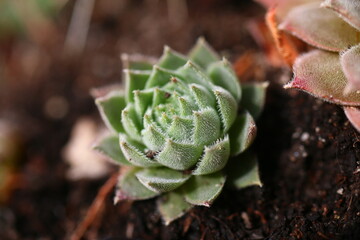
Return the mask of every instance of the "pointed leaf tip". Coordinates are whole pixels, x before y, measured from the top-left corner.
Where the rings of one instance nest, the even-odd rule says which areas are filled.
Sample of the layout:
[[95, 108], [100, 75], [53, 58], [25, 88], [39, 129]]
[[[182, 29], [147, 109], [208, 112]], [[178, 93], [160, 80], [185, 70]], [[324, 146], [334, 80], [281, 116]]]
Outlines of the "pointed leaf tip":
[[103, 97], [97, 98], [95, 101], [98, 108], [101, 116], [107, 127], [115, 133], [124, 132], [124, 130], [123, 126], [121, 122], [121, 110], [125, 108], [126, 107], [126, 103], [125, 98], [123, 92], [119, 91], [112, 91], [105, 96]]
[[160, 164], [147, 157], [143, 152], [139, 150], [139, 144], [136, 144], [124, 135], [120, 135], [120, 147], [125, 158], [132, 164], [136, 166], [143, 167], [155, 167], [160, 166]]
[[194, 176], [189, 179], [186, 184], [183, 185], [182, 189], [185, 196], [185, 200], [193, 205], [197, 205], [209, 207], [220, 194], [225, 183], [226, 177], [220, 172], [211, 174], [198, 176]]
[[247, 149], [248, 149], [254, 140], [256, 136], [257, 130], [254, 119], [253, 118], [250, 114], [250, 113], [246, 111], [237, 116], [237, 117], [232, 127], [229, 132], [230, 137], [231, 151], [231, 156], [235, 156], [243, 152]]
[[205, 40], [205, 39], [201, 37], [197, 41], [195, 45], [190, 51], [188, 55], [190, 60], [194, 62], [198, 65], [204, 69], [205, 69], [212, 63], [221, 60], [219, 56]]
[[192, 205], [186, 202], [182, 194], [178, 192], [170, 192], [161, 197], [158, 201], [158, 208], [161, 215], [166, 226], [167, 225], [168, 225], [173, 221], [179, 218], [192, 208]]
[[344, 91], [348, 82], [342, 70], [339, 59], [339, 55], [335, 53], [332, 53], [319, 50], [314, 50], [303, 55], [297, 59], [294, 65], [294, 79], [284, 87], [289, 88], [294, 88], [305, 91], [323, 100], [347, 106], [360, 106], [360, 91], [353, 91], [344, 95]]
[[187, 143], [177, 142], [171, 139], [167, 139], [164, 149], [157, 155], [155, 157], [156, 160], [163, 165], [176, 170], [186, 170], [192, 167], [197, 161], [201, 155], [202, 151], [202, 146], [196, 146], [192, 143]]
[[123, 53], [122, 55], [121, 53], [121, 58], [123, 66], [123, 69], [138, 70], [150, 70], [152, 69], [152, 65], [155, 64], [156, 60], [154, 58], [148, 57], [138, 54], [134, 54], [130, 55], [130, 54]]
[[135, 175], [139, 170], [138, 168], [128, 167], [130, 168], [123, 169], [120, 175], [117, 187], [115, 196], [114, 201], [115, 205], [118, 201], [125, 200], [143, 200], [152, 198], [158, 195], [159, 193], [152, 191], [147, 188], [137, 179]]
[[159, 66], [166, 69], [175, 70], [180, 67], [184, 65], [187, 61], [186, 57], [179, 53], [171, 49], [170, 47], [166, 46], [164, 48], [163, 54], [160, 59], [158, 63], [158, 67]]
[[223, 60], [212, 64], [208, 67], [207, 72], [211, 79], [214, 84], [223, 88], [229, 91], [236, 100], [238, 102], [240, 101], [241, 97], [241, 90], [240, 86], [239, 81], [230, 63], [224, 58], [223, 59]]
[[228, 164], [227, 168], [229, 175], [229, 181], [232, 185], [238, 189], [241, 189], [250, 186], [262, 186], [259, 174], [258, 167], [257, 159], [256, 155], [252, 152], [247, 151], [235, 158]]
[[109, 136], [104, 138], [93, 146], [94, 149], [99, 152], [103, 154], [107, 157], [111, 159], [113, 161], [118, 164], [127, 166], [132, 165], [131, 163], [127, 161], [122, 152], [120, 148], [119, 142], [119, 138], [116, 136]]
[[238, 108], [238, 104], [235, 98], [226, 90], [220, 87], [213, 87], [213, 92], [216, 98], [218, 111], [222, 121], [223, 126], [223, 130], [226, 134], [230, 128], [233, 124], [236, 118]]
[[226, 135], [224, 139], [219, 140], [211, 146], [205, 147], [204, 153], [202, 157], [199, 161], [197, 165], [195, 170], [191, 173], [194, 175], [203, 175], [212, 173], [216, 172], [220, 170], [225, 166], [228, 161], [230, 154], [230, 146], [229, 137]]

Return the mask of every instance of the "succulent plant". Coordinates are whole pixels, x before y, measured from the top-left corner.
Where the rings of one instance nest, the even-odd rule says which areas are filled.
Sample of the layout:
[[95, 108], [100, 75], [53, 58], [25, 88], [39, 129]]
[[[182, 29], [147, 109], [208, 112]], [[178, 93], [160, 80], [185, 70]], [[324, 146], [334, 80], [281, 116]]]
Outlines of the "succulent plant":
[[323, 1], [305, 0], [284, 1], [282, 0], [258, 0], [268, 6], [275, 6], [280, 22], [278, 29], [286, 32], [300, 39], [315, 48], [304, 54], [299, 56], [295, 61], [293, 67], [294, 77], [292, 81], [285, 86], [285, 88], [293, 88], [302, 90], [307, 92], [314, 96], [329, 102], [342, 105], [348, 118], [357, 130], [360, 131], [360, 18], [360, 1], [352, 0], [327, 0]]
[[226, 180], [238, 188], [254, 185], [261, 185], [255, 156], [248, 151], [244, 152], [254, 140], [256, 132], [254, 117], [258, 116], [263, 106], [266, 87], [265, 83], [252, 84], [241, 87], [230, 63], [225, 59], [221, 59], [203, 39], [199, 39], [187, 57], [167, 47], [164, 48], [164, 53], [154, 66], [154, 60], [137, 55], [133, 56], [123, 55], [125, 88], [109, 92], [104, 96], [95, 100], [103, 119], [113, 134], [101, 140], [94, 148], [122, 166], [115, 196], [115, 203], [121, 200], [140, 200], [152, 198], [161, 195], [158, 201], [158, 208], [166, 224], [179, 217], [194, 205], [210, 206], [222, 190]]

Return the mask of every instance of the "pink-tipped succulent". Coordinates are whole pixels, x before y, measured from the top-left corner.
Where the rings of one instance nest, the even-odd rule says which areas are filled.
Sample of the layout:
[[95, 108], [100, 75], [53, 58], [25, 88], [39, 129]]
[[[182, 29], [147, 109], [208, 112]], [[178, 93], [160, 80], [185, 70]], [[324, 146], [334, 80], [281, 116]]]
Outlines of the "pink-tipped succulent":
[[278, 29], [286, 32], [300, 39], [315, 48], [308, 52], [298, 57], [295, 61], [293, 66], [294, 76], [293, 80], [284, 87], [287, 88], [296, 88], [307, 92], [314, 96], [329, 102], [342, 105], [348, 118], [357, 130], [360, 131], [360, 121], [359, 117], [360, 113], [360, 8], [360, 1], [356, 0], [327, 0], [323, 1], [305, 0], [283, 1], [285, 0], [258, 0], [266, 6], [275, 8], [275, 11], [280, 22]]
[[160, 60], [156, 62], [139, 56], [123, 56], [126, 88], [111, 92], [102, 97], [95, 99], [104, 121], [113, 134], [101, 140], [95, 148], [123, 167], [117, 187], [115, 202], [122, 200], [142, 200], [159, 196], [158, 208], [165, 222], [169, 223], [183, 214], [194, 205], [210, 206], [221, 192], [226, 180], [238, 188], [254, 185], [260, 185], [256, 161], [253, 155], [245, 152], [255, 137], [256, 129], [254, 119], [260, 112], [264, 102], [266, 84], [257, 84], [241, 86], [229, 62], [225, 59], [221, 59], [204, 40], [200, 39], [187, 57], [166, 47]]

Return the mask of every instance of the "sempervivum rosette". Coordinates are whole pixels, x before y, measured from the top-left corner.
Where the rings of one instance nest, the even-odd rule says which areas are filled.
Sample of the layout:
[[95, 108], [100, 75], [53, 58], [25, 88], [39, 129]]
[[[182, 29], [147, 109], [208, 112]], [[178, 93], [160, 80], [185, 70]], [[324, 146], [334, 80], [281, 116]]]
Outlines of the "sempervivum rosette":
[[[229, 62], [221, 59], [201, 38], [187, 57], [165, 47], [164, 53], [158, 62], [154, 65], [143, 58], [127, 56], [123, 56], [125, 71], [125, 91], [113, 91], [96, 101], [104, 121], [114, 134], [100, 141], [96, 148], [116, 162], [124, 167], [118, 182], [115, 201], [126, 199], [138, 200], [147, 199], [160, 195], [159, 209], [166, 223], [180, 216], [193, 205], [209, 206], [221, 192], [227, 176], [238, 187], [260, 184], [256, 162], [252, 155], [244, 154], [239, 158], [231, 158], [245, 151], [254, 140], [256, 129], [252, 114], [257, 116], [262, 108], [266, 84], [247, 85], [242, 90]], [[231, 171], [223, 171], [228, 162], [232, 164]]]
[[275, 7], [276, 14], [280, 21], [279, 30], [290, 34], [300, 39], [315, 48], [305, 54], [301, 55], [295, 60], [293, 68], [294, 76], [293, 80], [284, 87], [289, 88], [293, 88], [305, 91], [323, 100], [343, 106], [346, 114], [348, 118], [356, 129], [360, 132], [360, 0], [294, 0], [290, 1], [280, 0], [257, 0], [270, 7]]

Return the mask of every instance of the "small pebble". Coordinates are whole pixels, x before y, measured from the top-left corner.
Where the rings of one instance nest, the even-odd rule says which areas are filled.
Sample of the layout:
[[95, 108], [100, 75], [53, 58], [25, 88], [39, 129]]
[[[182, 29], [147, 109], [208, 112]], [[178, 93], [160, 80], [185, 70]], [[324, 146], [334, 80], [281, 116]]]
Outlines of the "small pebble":
[[309, 133], [305, 132], [303, 134], [302, 132], [301, 139], [300, 137], [301, 141], [305, 142], [309, 139], [310, 135]]
[[337, 192], [339, 195], [343, 195], [344, 189], [343, 188], [339, 188], [337, 191]]

